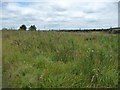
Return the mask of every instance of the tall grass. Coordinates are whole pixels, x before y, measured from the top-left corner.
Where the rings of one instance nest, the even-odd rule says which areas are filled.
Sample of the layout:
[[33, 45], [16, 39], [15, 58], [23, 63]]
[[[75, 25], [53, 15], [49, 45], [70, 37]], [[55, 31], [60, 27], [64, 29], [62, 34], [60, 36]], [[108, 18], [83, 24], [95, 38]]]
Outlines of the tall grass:
[[0, 30], [0, 88], [2, 88], [2, 32]]
[[11, 87], [32, 88], [47, 88], [51, 87], [58, 88], [75, 88], [92, 87], [90, 88], [99, 87], [116, 87], [118, 84], [118, 51], [118, 38], [117, 34], [112, 34], [92, 32], [88, 33], [79, 33], [73, 32], [75, 33], [67, 32], [41, 32], [9, 31], [3, 31], [3, 38], [2, 36], [3, 44], [3, 87]]

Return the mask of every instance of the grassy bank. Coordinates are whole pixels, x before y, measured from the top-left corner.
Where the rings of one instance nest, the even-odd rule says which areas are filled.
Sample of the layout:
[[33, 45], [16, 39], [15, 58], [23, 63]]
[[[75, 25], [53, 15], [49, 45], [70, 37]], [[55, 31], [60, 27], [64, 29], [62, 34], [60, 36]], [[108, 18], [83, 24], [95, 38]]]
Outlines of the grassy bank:
[[40, 87], [44, 88], [49, 87], [62, 88], [70, 88], [74, 87], [78, 88], [85, 87], [115, 87], [118, 83], [118, 69], [117, 71], [118, 65], [118, 35], [116, 34], [111, 34], [99, 32], [78, 33], [78, 32], [45, 32], [15, 31], [3, 31], [2, 34], [2, 45], [3, 45], [2, 49], [3, 55], [2, 54], [3, 62], [3, 87], [24, 87], [28, 88], [35, 87], [40, 88]]

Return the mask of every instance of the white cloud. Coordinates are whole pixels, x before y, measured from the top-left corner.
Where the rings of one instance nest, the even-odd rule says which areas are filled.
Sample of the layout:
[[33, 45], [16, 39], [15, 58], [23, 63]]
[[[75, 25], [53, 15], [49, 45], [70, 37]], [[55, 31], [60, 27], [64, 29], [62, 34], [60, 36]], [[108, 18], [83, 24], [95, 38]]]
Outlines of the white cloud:
[[[29, 2], [19, 0], [15, 0], [20, 2], [19, 3], [12, 0], [10, 3], [10, 0], [5, 0], [2, 4], [2, 22], [3, 22], [2, 26], [5, 27], [14, 27], [16, 28], [20, 26], [18, 25], [25, 24], [28, 26], [30, 26], [30, 24], [36, 24], [39, 29], [42, 28], [46, 27], [47, 28], [84, 28], [99, 28], [113, 27], [118, 25], [118, 21], [117, 23], [118, 17], [117, 18], [118, 12], [117, 1], [119, 0], [105, 0], [100, 2], [100, 0], [99, 1], [93, 0], [90, 2], [86, 1], [85, 3], [83, 0], [45, 0], [39, 0], [39, 2], [36, 2], [36, 0], [32, 1], [28, 0]], [[23, 3], [20, 3], [21, 2]]]
[[118, 2], [120, 0], [33, 0], [35, 1], [31, 0], [0, 0], [3, 2], [51, 2], [58, 1], [62, 2], [64, 1], [67, 2], [65, 1], [76, 2]]

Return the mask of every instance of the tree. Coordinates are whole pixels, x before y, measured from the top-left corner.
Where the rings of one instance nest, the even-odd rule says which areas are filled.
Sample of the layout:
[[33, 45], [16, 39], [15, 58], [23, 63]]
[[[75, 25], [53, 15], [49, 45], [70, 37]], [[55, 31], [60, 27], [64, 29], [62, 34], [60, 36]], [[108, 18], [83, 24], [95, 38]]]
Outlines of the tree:
[[2, 28], [2, 30], [9, 30], [6, 28]]
[[20, 26], [19, 30], [21, 31], [25, 31], [27, 28], [24, 24]]
[[31, 25], [29, 28], [30, 31], [36, 31], [36, 26], [35, 25]]

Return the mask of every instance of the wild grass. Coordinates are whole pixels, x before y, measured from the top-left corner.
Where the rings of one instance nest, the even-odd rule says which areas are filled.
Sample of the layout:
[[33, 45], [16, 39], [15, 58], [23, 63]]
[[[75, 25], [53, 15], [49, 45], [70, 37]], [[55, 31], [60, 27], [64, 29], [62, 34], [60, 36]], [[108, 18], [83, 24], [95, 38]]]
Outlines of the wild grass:
[[0, 30], [0, 88], [2, 88], [2, 32]]
[[3, 87], [32, 88], [86, 88], [92, 88], [97, 87], [101, 88], [106, 87], [116, 87], [118, 84], [118, 35], [116, 34], [111, 34], [99, 32], [89, 32], [85, 33], [71, 32], [56, 32], [52, 31], [46, 32], [41, 32], [19, 31], [3, 31], [2, 38], [3, 43], [1, 44], [3, 45], [2, 49], [3, 55], [2, 53], [3, 65]]

